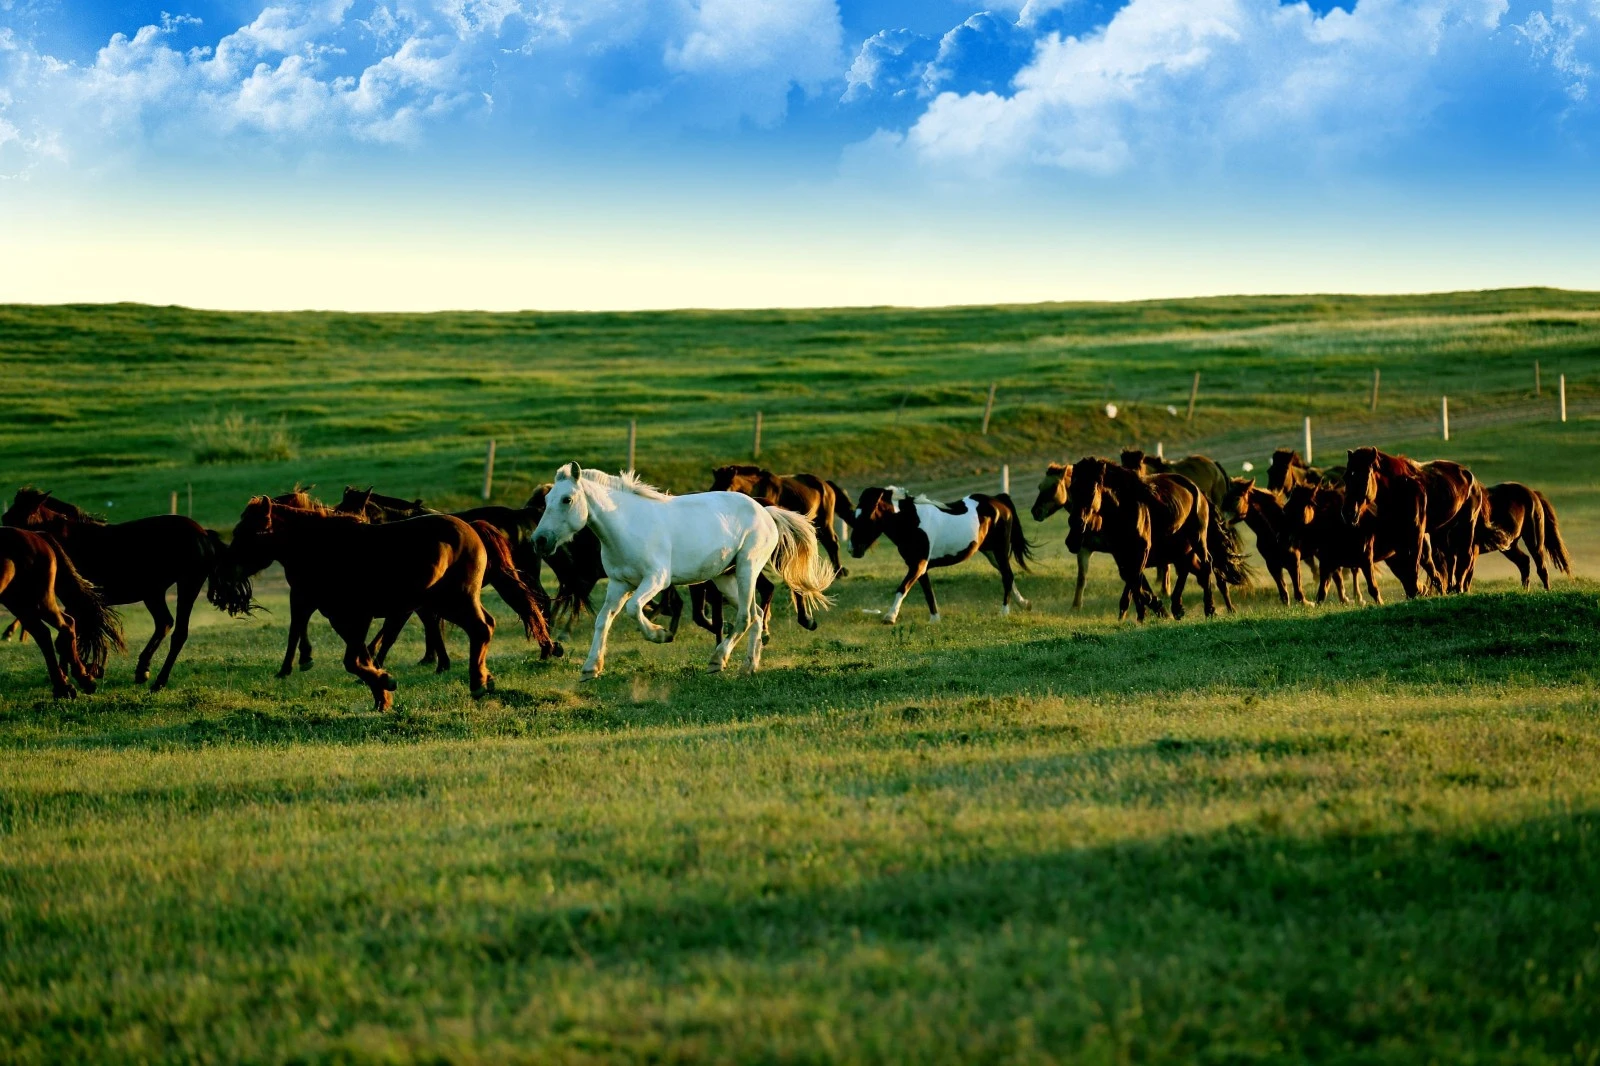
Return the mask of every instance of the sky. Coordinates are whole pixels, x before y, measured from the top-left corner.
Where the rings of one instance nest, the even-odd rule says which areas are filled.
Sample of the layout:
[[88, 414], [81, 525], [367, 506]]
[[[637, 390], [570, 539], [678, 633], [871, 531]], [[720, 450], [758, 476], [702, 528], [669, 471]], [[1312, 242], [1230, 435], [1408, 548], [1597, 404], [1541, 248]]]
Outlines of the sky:
[[1600, 288], [1600, 0], [1006, 0], [986, 8], [966, 0], [0, 0], [0, 302], [139, 301], [225, 308], [394, 310], [644, 308], [986, 303], [1276, 292], [1397, 292], [1530, 285]]

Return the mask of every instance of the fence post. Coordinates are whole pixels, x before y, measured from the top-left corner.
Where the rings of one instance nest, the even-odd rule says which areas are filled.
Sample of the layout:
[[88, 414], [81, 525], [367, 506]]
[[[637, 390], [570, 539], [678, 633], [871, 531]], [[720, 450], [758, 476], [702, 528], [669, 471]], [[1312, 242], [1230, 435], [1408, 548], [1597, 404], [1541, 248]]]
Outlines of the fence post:
[[1447, 396], [1441, 396], [1441, 414], [1442, 438], [1445, 442], [1450, 440], [1449, 427], [1448, 400]]
[[1370, 405], [1371, 412], [1375, 413], [1378, 408], [1380, 383], [1380, 369], [1375, 367], [1373, 372], [1373, 376]]
[[1567, 420], [1567, 409], [1566, 398], [1565, 377], [1563, 373], [1558, 377], [1560, 420], [1564, 424]]
[[755, 412], [752, 456], [758, 459], [760, 455], [762, 431], [763, 427], [763, 413], [759, 410]]
[[172, 489], [170, 496], [170, 515], [176, 515], [179, 513], [178, 508], [178, 492]]
[[1541, 384], [1541, 377], [1540, 364], [1537, 359], [1534, 364], [1535, 390], [1535, 397], [1538, 398], [1542, 395]]
[[1003, 464], [1001, 472], [1001, 492], [1005, 494], [1010, 494], [1010, 483], [1009, 464]]
[[1305, 462], [1309, 465], [1313, 460], [1312, 435], [1312, 425], [1310, 416], [1305, 416], [1304, 421], [1304, 442]]
[[1192, 421], [1197, 397], [1200, 379], [1200, 371], [1195, 371], [1193, 376], [1186, 417], [1186, 421]]
[[1159, 459], [1164, 459], [1164, 450], [1163, 442], [1158, 441], [1156, 445], [1156, 457]]
[[997, 384], [992, 382], [989, 387], [982, 422], [981, 435], [986, 435], [989, 427], [991, 415], [996, 393]]
[[636, 470], [637, 419], [630, 419], [628, 428], [627, 447], [627, 469], [631, 471]]
[[495, 452], [495, 442], [492, 437], [488, 442], [485, 466], [484, 481], [482, 493], [482, 498], [487, 501], [491, 498]]
[[187, 493], [187, 513], [189, 517], [193, 518], [193, 493], [192, 482], [186, 483]]

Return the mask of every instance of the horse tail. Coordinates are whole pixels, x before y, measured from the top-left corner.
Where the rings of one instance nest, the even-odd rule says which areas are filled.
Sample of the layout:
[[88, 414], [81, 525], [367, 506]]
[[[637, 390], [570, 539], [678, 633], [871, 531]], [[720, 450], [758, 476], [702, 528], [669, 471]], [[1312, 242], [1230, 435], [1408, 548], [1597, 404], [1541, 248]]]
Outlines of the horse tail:
[[1238, 587], [1247, 585], [1251, 579], [1242, 542], [1235, 529], [1221, 522], [1215, 509], [1207, 508], [1206, 547], [1212, 563], [1214, 574], [1228, 585]]
[[824, 482], [833, 492], [835, 499], [834, 514], [849, 527], [853, 527], [855, 506], [854, 502], [848, 493], [835, 482], [829, 480]]
[[1533, 494], [1537, 499], [1543, 509], [1545, 544], [1548, 552], [1560, 571], [1570, 575], [1572, 562], [1570, 554], [1561, 536], [1557, 514], [1549, 499], [1541, 491], [1533, 490]]
[[213, 606], [232, 616], [248, 615], [260, 607], [253, 599], [252, 575], [245, 572], [233, 562], [227, 546], [217, 531], [206, 528], [203, 549], [207, 568], [206, 597]]
[[44, 535], [56, 555], [56, 568], [53, 592], [73, 621], [76, 634], [76, 649], [81, 660], [89, 667], [103, 666], [112, 648], [122, 652], [126, 650], [119, 613], [104, 602], [98, 590], [86, 580], [76, 568], [67, 553], [53, 537]]
[[1009, 527], [1006, 533], [1006, 542], [1012, 557], [1022, 570], [1029, 571], [1028, 561], [1033, 557], [1034, 546], [1027, 541], [1019, 519], [1016, 505], [1008, 493], [1001, 492], [993, 498], [1006, 504], [1007, 512], [1001, 518]]
[[818, 543], [815, 528], [809, 519], [783, 508], [765, 504], [765, 509], [777, 525], [778, 542], [771, 564], [786, 584], [803, 602], [809, 611], [826, 609], [832, 602], [824, 593], [835, 577], [833, 567]]
[[525, 583], [513, 562], [510, 542], [501, 530], [486, 521], [477, 520], [470, 523], [485, 547], [487, 560], [485, 576], [491, 586], [513, 610], [524, 625], [526, 637], [538, 641], [542, 658], [563, 655], [563, 649], [550, 636], [546, 621], [549, 599], [542, 589], [536, 592]]
[[586, 577], [570, 545], [564, 545], [549, 557], [550, 566], [557, 579], [558, 587], [554, 602], [552, 617], [567, 615], [570, 623], [575, 623], [585, 609], [593, 613], [592, 594], [598, 579]]

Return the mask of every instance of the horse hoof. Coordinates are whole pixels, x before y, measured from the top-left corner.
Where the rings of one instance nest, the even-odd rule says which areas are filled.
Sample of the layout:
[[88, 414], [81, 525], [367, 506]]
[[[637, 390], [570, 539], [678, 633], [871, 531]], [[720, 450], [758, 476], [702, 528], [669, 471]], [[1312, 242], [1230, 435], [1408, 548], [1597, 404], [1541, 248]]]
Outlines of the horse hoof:
[[718, 674], [724, 671], [724, 664], [718, 661], [714, 660], [708, 664], [707, 672], [710, 674]]
[[280, 679], [286, 679], [292, 676], [293, 672], [293, 668], [283, 668], [278, 671], [275, 676]]
[[449, 667], [449, 663], [442, 663], [436, 666], [435, 671], [436, 674], [442, 674], [448, 671]]
[[808, 618], [800, 623], [802, 627], [809, 631], [814, 631], [818, 629], [820, 623], [814, 618]]
[[580, 675], [580, 682], [593, 682], [600, 674], [600, 670], [594, 670], [584, 669]]
[[54, 698], [59, 699], [75, 699], [78, 693], [71, 685], [66, 686], [59, 686], [54, 689]]
[[92, 695], [96, 692], [97, 686], [92, 677], [86, 676], [78, 680], [78, 683], [84, 693]]
[[134, 678], [134, 683], [143, 685], [149, 681], [149, 674], [147, 669], [142, 671], [136, 671]]
[[392, 675], [384, 674], [381, 679], [381, 684], [384, 690], [388, 692], [393, 692], [397, 690], [397, 683], [395, 679]]
[[375, 710], [381, 713], [391, 710], [393, 706], [393, 697], [391, 691], [387, 690], [383, 690], [375, 695]]
[[313, 665], [313, 661], [309, 659], [300, 661], [299, 668], [302, 672], [310, 670]]
[[550, 651], [550, 657], [557, 658], [562, 658], [565, 654], [564, 646], [559, 642], [554, 642]]
[[158, 679], [158, 680], [150, 685], [149, 691], [152, 693], [156, 693], [162, 690], [166, 686], [166, 682], [162, 681]]
[[96, 680], [102, 679], [105, 674], [105, 667], [103, 663], [96, 663], [87, 668], [88, 674]]
[[845, 578], [849, 576], [849, 570], [844, 567], [840, 567], [837, 571], [835, 576], [836, 580]]
[[883, 620], [883, 624], [888, 625], [893, 625], [897, 623], [897, 617], [892, 617], [886, 616]]

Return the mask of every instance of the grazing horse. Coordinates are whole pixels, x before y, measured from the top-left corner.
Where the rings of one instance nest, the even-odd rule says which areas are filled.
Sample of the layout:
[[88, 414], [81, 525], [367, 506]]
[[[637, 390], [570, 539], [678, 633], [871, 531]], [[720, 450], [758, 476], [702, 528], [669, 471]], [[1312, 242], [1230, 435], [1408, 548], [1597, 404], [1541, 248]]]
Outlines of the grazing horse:
[[1000, 574], [1002, 583], [1002, 614], [1009, 614], [1012, 595], [1025, 610], [1032, 605], [1015, 587], [1012, 561], [1025, 570], [1033, 549], [1024, 537], [1011, 496], [972, 494], [959, 501], [940, 504], [923, 497], [909, 498], [903, 488], [892, 487], [868, 488], [861, 493], [850, 533], [850, 553], [860, 559], [880, 535], [887, 537], [899, 551], [908, 568], [882, 621], [894, 624], [911, 585], [921, 583], [932, 621], [941, 619], [928, 570], [961, 563], [981, 551]]
[[[164, 662], [150, 688], [153, 693], [167, 686], [174, 664], [187, 640], [192, 609], [202, 589], [211, 581], [226, 550], [220, 535], [181, 515], [160, 515], [113, 525], [35, 489], [20, 489], [0, 523], [50, 533], [86, 580], [95, 586], [103, 602], [111, 606], [142, 602], [151, 615], [155, 631], [137, 659], [135, 682], [148, 682], [153, 656], [170, 631], [171, 639]], [[176, 618], [166, 603], [166, 592], [176, 586]]]
[[[1505, 482], [1485, 489], [1487, 507], [1479, 523], [1476, 538], [1479, 551], [1501, 551], [1518, 568], [1523, 589], [1530, 589], [1530, 564], [1536, 569], [1544, 589], [1549, 590], [1550, 584], [1545, 558], [1547, 551], [1562, 573], [1571, 574], [1571, 559], [1560, 532], [1554, 507], [1543, 493], [1516, 482]], [[1526, 554], [1516, 546], [1519, 537], [1527, 549]]]
[[[1419, 593], [1417, 572], [1434, 569], [1432, 557], [1423, 561], [1423, 541], [1427, 539], [1446, 564], [1441, 585], [1447, 592], [1462, 591], [1470, 582], [1477, 551], [1474, 537], [1486, 503], [1482, 486], [1467, 467], [1445, 459], [1420, 464], [1403, 456], [1392, 456], [1368, 446], [1348, 451], [1344, 483], [1346, 487], [1342, 513], [1347, 523], [1356, 526], [1367, 512], [1378, 515], [1377, 543], [1384, 545], [1393, 537], [1396, 551], [1389, 564], [1411, 598]], [[1413, 509], [1408, 478], [1423, 494], [1420, 522]], [[1395, 499], [1400, 515], [1385, 516], [1385, 503]], [[1415, 567], [1411, 562], [1413, 544], [1417, 554]]]
[[392, 676], [373, 663], [366, 636], [374, 618], [385, 618], [381, 640], [390, 644], [411, 614], [426, 610], [461, 627], [469, 636], [469, 687], [476, 698], [493, 687], [485, 660], [495, 625], [479, 600], [486, 577], [522, 620], [528, 637], [539, 642], [542, 658], [562, 655], [561, 646], [550, 639], [539, 605], [516, 573], [505, 538], [487, 522], [471, 525], [453, 516], [433, 515], [378, 525], [275, 504], [265, 496], [251, 499], [235, 528], [229, 555], [234, 571], [231, 588], [217, 597], [230, 604], [250, 603], [250, 578], [274, 561], [281, 562], [291, 589], [291, 605], [302, 625], [311, 611], [321, 611], [345, 643], [345, 668], [369, 686], [377, 711], [389, 710], [396, 684]]
[[1284, 605], [1290, 603], [1289, 588], [1285, 582], [1285, 572], [1289, 575], [1295, 602], [1301, 605], [1306, 603], [1300, 572], [1301, 550], [1292, 525], [1279, 498], [1273, 493], [1257, 488], [1255, 478], [1238, 478], [1230, 480], [1230, 487], [1223, 500], [1222, 514], [1245, 523], [1255, 536], [1256, 548], [1266, 564]]
[[[814, 527], [807, 518], [785, 509], [763, 504], [741, 493], [709, 492], [673, 497], [642, 482], [631, 471], [618, 476], [585, 469], [574, 461], [561, 467], [546, 498], [546, 510], [534, 533], [535, 548], [547, 555], [588, 527], [597, 535], [608, 580], [607, 598], [595, 621], [594, 638], [581, 676], [587, 681], [602, 673], [609, 627], [628, 602], [646, 639], [660, 644], [671, 640], [670, 633], [647, 618], [646, 607], [654, 596], [674, 585], [714, 581], [725, 600], [737, 607], [733, 630], [720, 638], [708, 668], [714, 673], [723, 670], [734, 647], [756, 620], [757, 577], [769, 566], [813, 609], [827, 606], [826, 590], [835, 575], [818, 545]], [[761, 640], [750, 639], [747, 669], [753, 673], [760, 665]]]
[[1172, 594], [1172, 616], [1183, 617], [1182, 596], [1189, 574], [1195, 574], [1201, 585], [1206, 616], [1214, 615], [1213, 583], [1231, 612], [1232, 605], [1227, 586], [1247, 581], [1236, 541], [1230, 541], [1204, 494], [1190, 478], [1175, 474], [1157, 474], [1149, 477], [1100, 457], [1086, 457], [1074, 465], [1074, 475], [1068, 491], [1069, 550], [1080, 550], [1087, 536], [1094, 533], [1110, 545], [1124, 583], [1118, 618], [1125, 617], [1131, 601], [1141, 622], [1149, 608], [1163, 612], [1142, 573], [1147, 567], [1170, 563], [1179, 572]]
[[[42, 654], [55, 698], [74, 698], [77, 692], [67, 674], [88, 694], [96, 691], [93, 664], [103, 664], [110, 647], [124, 648], [118, 615], [104, 605], [97, 591], [76, 570], [69, 556], [47, 535], [23, 529], [0, 528], [0, 606], [12, 613], [25, 632], [33, 636]], [[48, 629], [52, 628], [58, 631], [53, 646]]]

